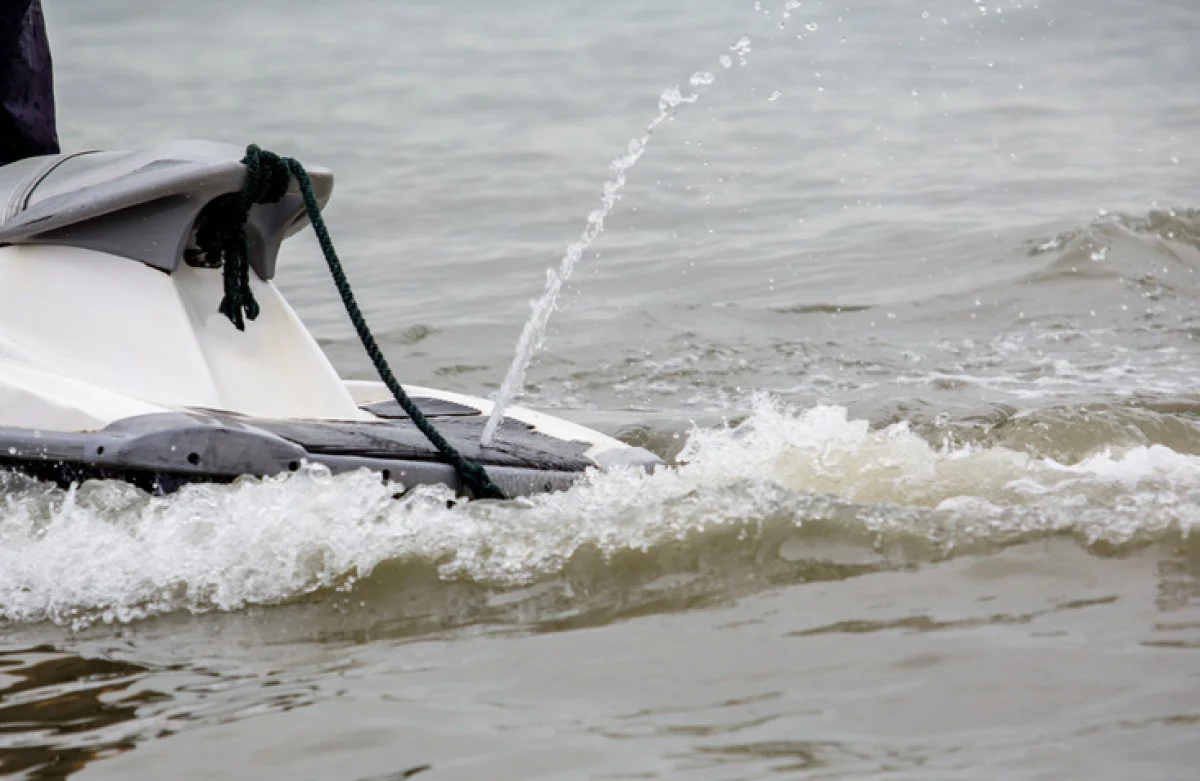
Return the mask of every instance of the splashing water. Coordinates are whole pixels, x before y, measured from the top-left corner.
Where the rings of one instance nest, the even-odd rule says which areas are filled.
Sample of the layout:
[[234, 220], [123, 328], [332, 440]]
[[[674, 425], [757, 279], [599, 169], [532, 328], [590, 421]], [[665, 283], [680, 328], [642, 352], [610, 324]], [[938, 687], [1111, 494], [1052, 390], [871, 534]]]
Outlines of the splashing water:
[[[610, 169], [616, 176], [604, 184], [601, 207], [589, 214], [584, 231], [579, 239], [569, 245], [557, 269], [547, 269], [546, 286], [541, 298], [537, 300], [519, 338], [514, 358], [496, 397], [480, 441], [483, 446], [490, 445], [506, 408], [521, 388], [531, 359], [544, 341], [546, 326], [557, 305], [562, 287], [569, 278], [583, 253], [603, 230], [605, 220], [614, 208], [620, 191], [625, 185], [627, 172], [641, 158], [654, 131], [662, 124], [673, 117], [679, 104], [696, 102], [700, 96], [696, 93], [683, 94], [677, 85], [663, 90], [659, 97], [658, 112], [648, 125], [642, 135], [630, 141], [625, 155], [613, 161]], [[738, 56], [740, 65], [745, 65], [752, 43], [748, 36], [742, 36], [728, 48]], [[713, 73], [701, 71], [690, 76], [690, 84], [695, 87], [711, 85], [715, 80]], [[731, 64], [728, 55], [722, 55], [718, 61], [727, 69]]]
[[834, 405], [797, 409], [757, 393], [747, 418], [736, 425], [691, 430], [674, 466], [650, 474], [631, 468], [589, 473], [571, 490], [504, 503], [446, 505], [453, 494], [444, 486], [422, 486], [396, 501], [393, 488], [365, 470], [336, 476], [317, 466], [269, 479], [189, 486], [169, 497], [151, 497], [121, 482], [96, 481], [65, 492], [10, 475], [0, 489], [0, 621], [49, 621], [81, 628], [98, 621], [124, 623], [175, 611], [237, 611], [249, 605], [280, 604], [325, 588], [347, 593], [360, 582], [391, 578], [406, 567], [431, 568], [451, 600], [455, 583], [500, 590], [526, 587], [562, 573], [575, 557], [597, 555], [596, 576], [618, 580], [629, 573], [605, 564], [632, 553], [649, 557], [666, 572], [691, 571], [696, 556], [720, 574], [749, 554], [756, 570], [771, 563], [781, 541], [800, 533], [846, 542], [865, 558], [889, 549], [921, 548], [925, 559], [1012, 544], [1046, 535], [1068, 533], [1086, 543], [1125, 546], [1200, 531], [1200, 457], [1163, 446], [1106, 446], [1066, 463], [999, 445], [936, 447], [901, 422], [877, 430]]

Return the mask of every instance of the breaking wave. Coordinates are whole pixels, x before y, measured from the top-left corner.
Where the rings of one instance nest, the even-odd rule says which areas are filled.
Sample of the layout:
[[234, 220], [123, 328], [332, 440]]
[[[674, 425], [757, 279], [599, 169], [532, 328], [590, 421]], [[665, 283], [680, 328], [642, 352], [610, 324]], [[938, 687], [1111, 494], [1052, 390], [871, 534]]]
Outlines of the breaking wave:
[[[1147, 440], [1095, 447], [1075, 460], [1060, 460], [1014, 441], [939, 442], [903, 422], [875, 428], [834, 405], [796, 409], [760, 394], [740, 423], [691, 430], [672, 465], [651, 475], [628, 471], [590, 474], [571, 491], [517, 501], [454, 504], [448, 491], [428, 486], [395, 500], [395, 488], [364, 472], [334, 476], [321, 469], [225, 486], [191, 486], [170, 497], [151, 497], [123, 483], [94, 481], [66, 492], [8, 474], [0, 512], [0, 616], [14, 622], [49, 621], [79, 627], [98, 622], [126, 622], [175, 611], [228, 611], [292, 601], [314, 594], [385, 594], [405, 580], [425, 580], [426, 594], [465, 588], [474, 595], [477, 615], [494, 615], [507, 594], [535, 600], [538, 620], [604, 607], [609, 612], [666, 592], [687, 600], [728, 595], [731, 580], [751, 590], [782, 581], [820, 579], [989, 550], [1051, 534], [1068, 534], [1101, 555], [1194, 531], [1200, 524], [1200, 456]], [[554, 600], [533, 592], [554, 583]]]

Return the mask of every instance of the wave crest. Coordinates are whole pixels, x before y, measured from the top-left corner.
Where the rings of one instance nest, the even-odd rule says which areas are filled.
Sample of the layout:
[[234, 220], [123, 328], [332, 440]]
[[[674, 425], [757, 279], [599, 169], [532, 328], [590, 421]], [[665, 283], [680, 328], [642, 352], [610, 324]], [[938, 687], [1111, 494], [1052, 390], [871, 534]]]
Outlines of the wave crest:
[[292, 601], [320, 590], [386, 592], [400, 570], [434, 571], [447, 600], [461, 584], [492, 596], [556, 579], [591, 584], [592, 597], [610, 601], [678, 580], [681, 593], [723, 593], [731, 578], [761, 584], [780, 579], [813, 579], [991, 549], [1048, 534], [1071, 534], [1087, 545], [1136, 546], [1170, 534], [1187, 535], [1200, 526], [1200, 458], [1157, 444], [1099, 448], [1071, 464], [998, 444], [933, 445], [903, 422], [876, 429], [833, 405], [796, 409], [759, 394], [746, 418], [734, 425], [692, 429], [674, 465], [649, 476], [632, 470], [590, 474], [570, 491], [512, 502], [451, 504], [449, 491], [427, 486], [394, 500], [395, 488], [364, 472], [334, 476], [319, 467], [268, 480], [244, 480], [229, 486], [191, 486], [170, 497], [150, 497], [122, 483], [95, 482], [64, 492], [9, 475], [0, 512], [0, 614], [9, 621], [124, 622], [178, 610], [207, 611]]

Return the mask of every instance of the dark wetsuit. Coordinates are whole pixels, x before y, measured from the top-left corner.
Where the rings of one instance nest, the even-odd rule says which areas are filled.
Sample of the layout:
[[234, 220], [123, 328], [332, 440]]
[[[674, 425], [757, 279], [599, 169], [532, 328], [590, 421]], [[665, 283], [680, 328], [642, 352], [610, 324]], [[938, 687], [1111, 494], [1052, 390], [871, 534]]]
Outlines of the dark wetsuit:
[[0, 0], [0, 165], [36, 155], [54, 154], [60, 152], [57, 134], [51, 57], [40, 0]]

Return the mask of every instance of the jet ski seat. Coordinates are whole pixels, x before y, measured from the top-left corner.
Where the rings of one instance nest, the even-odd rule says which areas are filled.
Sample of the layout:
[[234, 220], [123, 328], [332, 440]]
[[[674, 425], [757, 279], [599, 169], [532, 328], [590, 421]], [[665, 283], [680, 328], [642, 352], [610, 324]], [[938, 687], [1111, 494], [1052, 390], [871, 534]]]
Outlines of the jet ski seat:
[[[246, 174], [243, 148], [209, 141], [174, 141], [136, 152], [88, 151], [29, 158], [0, 167], [0, 246], [15, 244], [57, 244], [95, 250], [141, 262], [172, 274], [195, 248], [194, 230], [204, 208], [218, 196], [239, 191]], [[302, 199], [294, 180], [287, 194], [277, 203], [254, 206], [247, 225], [251, 266], [261, 279], [272, 280], [281, 243], [308, 224]], [[332, 193], [333, 179], [331, 170], [306, 166], [319, 204], [324, 207]]]

